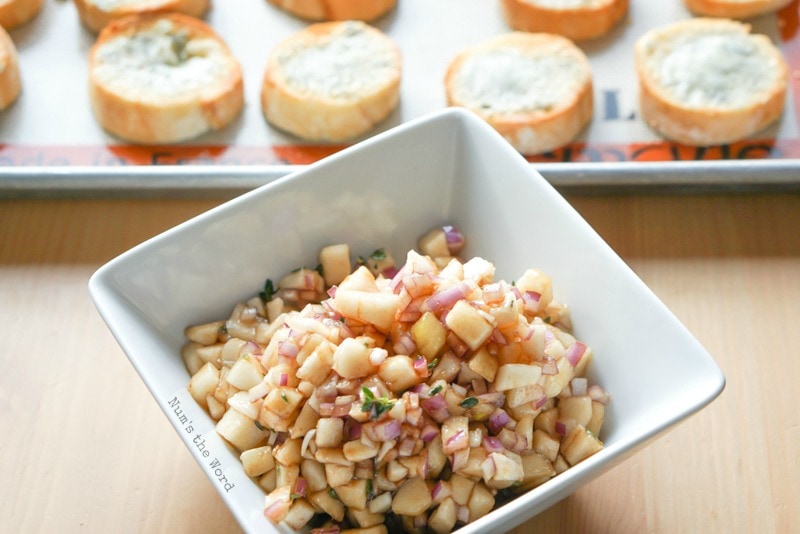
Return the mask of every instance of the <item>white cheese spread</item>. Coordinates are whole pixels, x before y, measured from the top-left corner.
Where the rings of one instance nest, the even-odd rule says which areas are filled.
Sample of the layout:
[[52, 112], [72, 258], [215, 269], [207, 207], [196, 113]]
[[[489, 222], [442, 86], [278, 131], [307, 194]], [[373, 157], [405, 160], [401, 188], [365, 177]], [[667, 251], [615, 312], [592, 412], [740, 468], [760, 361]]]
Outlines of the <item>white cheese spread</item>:
[[355, 100], [384, 89], [386, 84], [399, 75], [399, 59], [393, 47], [387, 45], [386, 38], [365, 29], [361, 23], [346, 23], [333, 33], [324, 36], [314, 43], [303, 40], [287, 43], [277, 54], [277, 60], [286, 84], [293, 90], [313, 98], [318, 97], [342, 100]]
[[490, 52], [471, 55], [464, 61], [458, 72], [454, 89], [456, 98], [489, 113], [505, 113], [548, 112], [569, 100], [587, 82], [583, 66], [569, 56], [550, 55], [532, 56], [513, 50], [496, 50]]
[[772, 60], [761, 55], [757, 46], [748, 36], [731, 33], [718, 33], [705, 35], [679, 35], [670, 43], [661, 43], [653, 49], [653, 56], [649, 64], [657, 81], [665, 92], [685, 106], [696, 108], [712, 107], [726, 109], [738, 108], [751, 102], [761, 93], [775, 85], [778, 71]]
[[110, 91], [129, 97], [136, 95], [142, 100], [160, 102], [166, 99], [178, 99], [198, 93], [205, 89], [213, 89], [217, 81], [226, 79], [234, 68], [222, 45], [216, 40], [209, 38], [189, 38], [187, 34], [167, 20], [160, 20], [148, 28], [133, 34], [117, 37], [101, 45], [96, 52], [92, 75], [96, 81]]

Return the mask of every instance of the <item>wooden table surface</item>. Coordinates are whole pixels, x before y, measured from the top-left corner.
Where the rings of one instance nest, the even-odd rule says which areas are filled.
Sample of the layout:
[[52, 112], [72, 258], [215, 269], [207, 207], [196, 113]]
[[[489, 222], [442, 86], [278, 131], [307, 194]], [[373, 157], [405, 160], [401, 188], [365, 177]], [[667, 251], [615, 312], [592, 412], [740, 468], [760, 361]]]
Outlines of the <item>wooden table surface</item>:
[[[800, 194], [782, 194], [571, 196], [567, 198], [687, 326], [715, 358], [727, 376], [727, 388], [716, 401], [653, 444], [513, 532], [710, 533], [715, 532], [800, 533], [800, 249]], [[87, 289], [88, 277], [102, 264], [135, 244], [217, 204], [224, 199], [0, 199], [0, 395], [0, 447], [0, 532], [239, 532], [239, 527], [149, 394], [91, 304]]]

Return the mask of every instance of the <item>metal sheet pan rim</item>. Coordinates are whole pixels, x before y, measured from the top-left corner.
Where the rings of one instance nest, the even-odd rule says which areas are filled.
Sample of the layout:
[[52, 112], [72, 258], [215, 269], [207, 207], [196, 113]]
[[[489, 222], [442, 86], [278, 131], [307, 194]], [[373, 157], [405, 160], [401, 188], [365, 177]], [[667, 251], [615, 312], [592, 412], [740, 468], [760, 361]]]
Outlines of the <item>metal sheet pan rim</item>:
[[[304, 166], [203, 166], [123, 167], [102, 168], [92, 167], [24, 167], [0, 169], [0, 197], [129, 196], [177, 196], [186, 197], [235, 194], [256, 188], [298, 170]], [[800, 159], [780, 160], [751, 160], [672, 162], [537, 163], [532, 165], [555, 187], [565, 191], [582, 193], [632, 192], [638, 190], [683, 192], [800, 190]]]

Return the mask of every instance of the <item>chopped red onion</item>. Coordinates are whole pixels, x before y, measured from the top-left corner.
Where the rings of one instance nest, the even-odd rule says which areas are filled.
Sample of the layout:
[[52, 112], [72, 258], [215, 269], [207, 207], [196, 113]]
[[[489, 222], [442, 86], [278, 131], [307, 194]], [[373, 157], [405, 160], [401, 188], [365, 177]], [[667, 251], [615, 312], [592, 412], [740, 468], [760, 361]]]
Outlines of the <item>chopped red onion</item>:
[[539, 302], [541, 298], [540, 293], [532, 291], [527, 291], [522, 295], [523, 305], [523, 309], [528, 312], [533, 313], [538, 312], [539, 308]]
[[555, 425], [555, 429], [556, 433], [564, 437], [567, 433], [567, 426], [565, 422], [558, 420], [560, 421], [556, 421]]
[[505, 449], [505, 447], [501, 441], [496, 437], [488, 436], [484, 436], [482, 444], [484, 448], [488, 453], [495, 452], [503, 452]]
[[336, 293], [338, 286], [336, 285], [332, 285], [327, 291], [327, 295], [331, 298], [335, 298]]
[[499, 433], [506, 425], [510, 423], [511, 419], [509, 415], [505, 411], [498, 407], [491, 415], [488, 422], [489, 431], [495, 434]]
[[408, 334], [404, 334], [399, 337], [393, 345], [393, 349], [396, 354], [410, 355], [416, 353], [416, 345], [413, 340]]
[[591, 399], [605, 405], [608, 405], [610, 401], [610, 395], [605, 389], [598, 385], [594, 384], [595, 385], [589, 386], [587, 393]]
[[495, 328], [492, 334], [491, 339], [500, 345], [508, 345], [508, 342], [506, 338], [499, 329]]
[[287, 339], [279, 343], [278, 348], [278, 353], [283, 356], [289, 358], [295, 358], [299, 352], [299, 347], [296, 342], [292, 339]]
[[431, 496], [434, 501], [436, 500], [440, 493], [441, 493], [444, 486], [443, 482], [440, 480], [438, 480], [431, 490]]
[[413, 453], [416, 444], [415, 440], [406, 438], [402, 440], [398, 449], [399, 456], [404, 457], [410, 457]]
[[298, 477], [295, 486], [294, 494], [295, 493], [304, 497], [306, 496], [307, 489], [308, 485], [306, 479], [302, 477]]
[[442, 423], [448, 419], [451, 416], [444, 398], [442, 395], [437, 393], [437, 394], [427, 399], [424, 399], [421, 403], [422, 408], [438, 423]]
[[430, 423], [426, 423], [422, 430], [420, 434], [420, 438], [426, 443], [432, 441], [438, 434], [439, 436], [439, 431], [438, 427]]
[[379, 441], [385, 441], [392, 440], [400, 436], [402, 432], [402, 426], [400, 421], [390, 419], [373, 425], [373, 430]]
[[427, 377], [429, 373], [428, 366], [428, 362], [424, 356], [417, 356], [413, 362], [413, 368], [416, 374], [422, 377]]
[[565, 356], [573, 367], [577, 366], [584, 354], [587, 348], [586, 345], [576, 340], [566, 351]]
[[361, 424], [353, 420], [348, 419], [348, 436], [350, 440], [360, 439], [362, 431]]
[[288, 374], [286, 373], [282, 373], [280, 374], [279, 385], [282, 386], [287, 386], [288, 384]]
[[389, 287], [395, 294], [399, 292], [402, 287], [402, 281], [406, 271], [406, 266], [404, 265], [396, 271], [396, 272], [389, 283]]
[[435, 293], [426, 299], [421, 309], [424, 311], [437, 311], [443, 308], [451, 308], [456, 302], [465, 298], [469, 290], [468, 284], [461, 282], [454, 286], [439, 292]]
[[466, 242], [465, 237], [461, 230], [455, 226], [451, 225], [446, 225], [441, 228], [444, 232], [449, 252], [452, 256], [456, 256], [463, 248]]
[[501, 392], [491, 392], [489, 393], [481, 394], [477, 397], [479, 401], [489, 404], [493, 405], [499, 408], [502, 407], [505, 402], [505, 395]]
[[469, 349], [468, 347], [454, 332], [450, 331], [447, 336], [447, 342], [453, 353], [458, 357], [462, 357], [466, 354]]

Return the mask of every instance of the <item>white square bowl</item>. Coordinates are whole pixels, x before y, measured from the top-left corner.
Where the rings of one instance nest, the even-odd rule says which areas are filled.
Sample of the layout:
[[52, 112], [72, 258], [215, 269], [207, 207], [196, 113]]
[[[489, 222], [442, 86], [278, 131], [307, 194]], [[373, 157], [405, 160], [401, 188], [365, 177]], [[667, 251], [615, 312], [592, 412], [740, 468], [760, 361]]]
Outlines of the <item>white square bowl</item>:
[[514, 149], [480, 119], [464, 110], [451, 108], [397, 127], [202, 214], [130, 250], [96, 271], [88, 286], [96, 306], [163, 411], [242, 526], [250, 532], [278, 532], [263, 516], [264, 492], [244, 474], [237, 454], [216, 435], [213, 422], [186, 392], [189, 376], [180, 357], [184, 326], [226, 317], [234, 304], [258, 293], [266, 278], [276, 278], [300, 265], [316, 265], [318, 249], [333, 242], [346, 242], [357, 255], [385, 246], [401, 259], [425, 230], [448, 222], [459, 226], [468, 237], [464, 257], [480, 256], [496, 263], [498, 278], [512, 280], [530, 266], [541, 269], [553, 278], [556, 298], [570, 305], [575, 335], [594, 349], [595, 357], [589, 368], [590, 381], [603, 385], [613, 396], [602, 435], [605, 449], [572, 468], [460, 530], [464, 533], [508, 530], [560, 500], [683, 419], [710, 403], [724, 389], [725, 379], [717, 364], [677, 319], [577, 213]]

